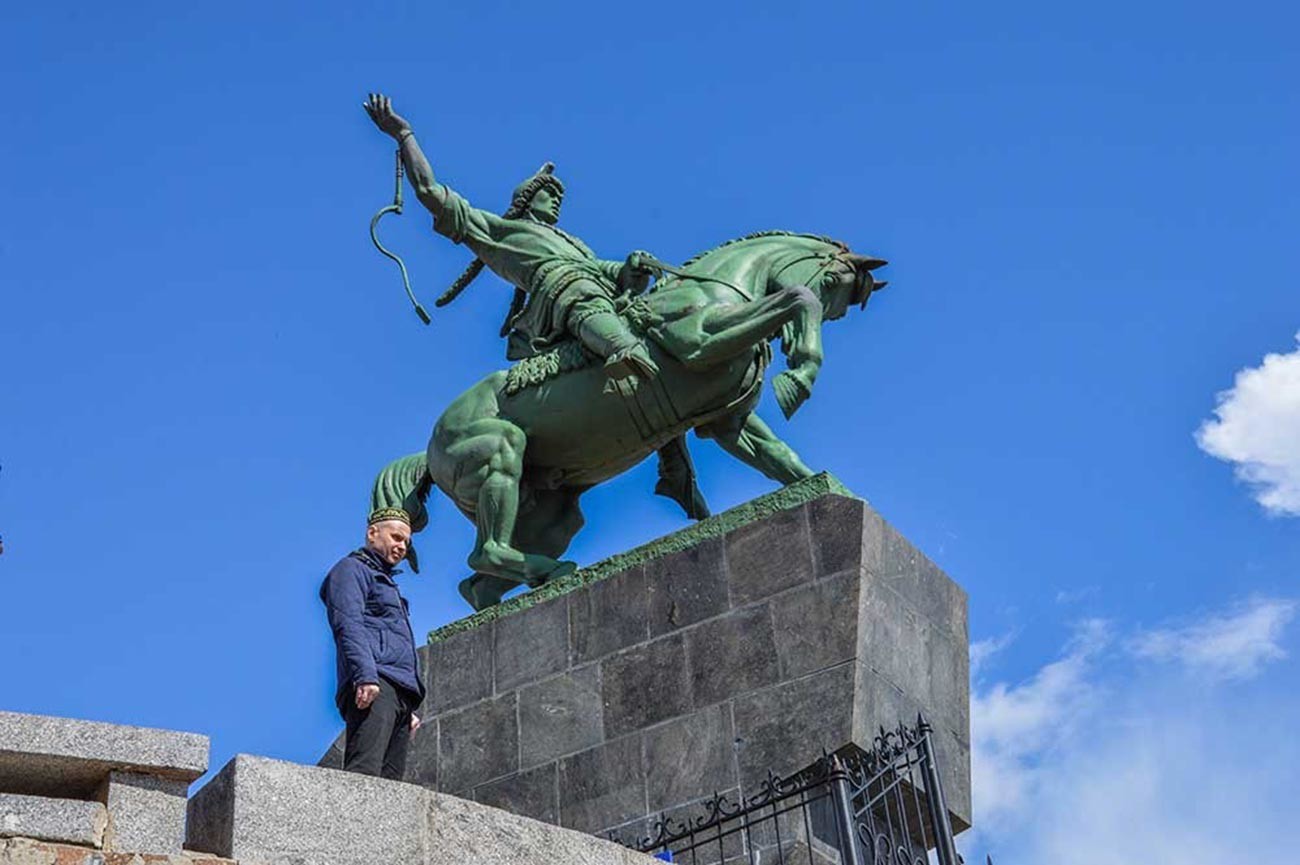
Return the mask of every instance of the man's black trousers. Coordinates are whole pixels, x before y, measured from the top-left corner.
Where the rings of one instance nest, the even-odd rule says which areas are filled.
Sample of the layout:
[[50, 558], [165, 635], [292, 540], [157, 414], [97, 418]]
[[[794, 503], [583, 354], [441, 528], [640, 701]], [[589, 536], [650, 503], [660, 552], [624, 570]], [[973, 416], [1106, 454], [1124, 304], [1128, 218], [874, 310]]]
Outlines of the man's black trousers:
[[367, 709], [358, 709], [355, 700], [355, 688], [342, 699], [346, 730], [343, 768], [348, 771], [398, 780], [403, 778], [411, 735], [410, 730], [411, 715], [415, 707], [414, 697], [381, 676], [379, 694]]

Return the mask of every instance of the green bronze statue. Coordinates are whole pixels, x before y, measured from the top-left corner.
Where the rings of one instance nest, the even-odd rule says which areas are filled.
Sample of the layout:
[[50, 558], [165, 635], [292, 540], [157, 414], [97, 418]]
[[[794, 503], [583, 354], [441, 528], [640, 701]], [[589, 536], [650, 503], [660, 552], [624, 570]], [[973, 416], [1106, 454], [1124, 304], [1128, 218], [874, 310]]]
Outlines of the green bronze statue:
[[[673, 269], [639, 251], [618, 262], [597, 259], [584, 243], [556, 226], [564, 188], [547, 167], [519, 187], [505, 216], [478, 209], [436, 180], [408, 122], [393, 112], [389, 98], [373, 93], [364, 106], [378, 127], [397, 140], [403, 165], [419, 200], [434, 216], [434, 231], [470, 248], [480, 262], [516, 288], [507, 323], [509, 369], [492, 373], [457, 398], [438, 419], [426, 451], [397, 460], [382, 470], [372, 493], [372, 507], [401, 507], [411, 514], [414, 531], [427, 524], [426, 498], [435, 485], [477, 526], [477, 540], [468, 562], [474, 573], [460, 583], [460, 594], [477, 610], [499, 602], [504, 593], [521, 584], [535, 587], [576, 570], [576, 564], [560, 559], [584, 522], [578, 500], [586, 490], [631, 468], [654, 452], [661, 456], [659, 492], [677, 500], [691, 517], [706, 516], [683, 437], [691, 429], [774, 480], [785, 485], [814, 474], [754, 412], [772, 354], [770, 342], [778, 337], [788, 368], [772, 380], [778, 404], [787, 419], [809, 398], [822, 362], [821, 325], [866, 302], [883, 284], [871, 276], [884, 260], [862, 256], [830, 238], [789, 232], [765, 232], [730, 241]], [[473, 265], [441, 301], [452, 299], [478, 271]]]

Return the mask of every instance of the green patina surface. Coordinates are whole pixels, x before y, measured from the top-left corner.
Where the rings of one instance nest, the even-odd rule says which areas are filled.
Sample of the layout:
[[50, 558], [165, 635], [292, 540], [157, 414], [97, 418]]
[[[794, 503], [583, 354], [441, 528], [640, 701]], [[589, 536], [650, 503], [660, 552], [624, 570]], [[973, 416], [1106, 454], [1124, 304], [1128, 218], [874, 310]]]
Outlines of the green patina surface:
[[826, 495], [858, 498], [830, 473], [823, 472], [749, 501], [678, 531], [623, 553], [617, 554], [573, 574], [431, 631], [428, 636], [429, 642], [438, 642], [458, 633], [472, 629], [553, 598], [558, 597], [646, 562], [693, 547], [708, 539], [721, 536], [743, 526], [778, 512], [794, 508]]

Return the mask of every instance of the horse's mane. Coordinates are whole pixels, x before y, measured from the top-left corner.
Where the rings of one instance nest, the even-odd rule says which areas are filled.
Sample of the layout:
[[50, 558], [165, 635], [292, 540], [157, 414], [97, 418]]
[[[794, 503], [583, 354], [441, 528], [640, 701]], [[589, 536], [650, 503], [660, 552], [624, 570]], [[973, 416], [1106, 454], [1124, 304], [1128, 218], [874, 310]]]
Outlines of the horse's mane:
[[827, 236], [782, 230], [768, 230], [755, 232], [736, 238], [728, 240], [712, 248], [697, 254], [679, 265], [684, 268], [696, 263], [705, 257], [723, 249], [743, 242], [770, 237], [787, 237], [807, 239], [838, 247], [847, 253], [848, 249], [847, 244]]

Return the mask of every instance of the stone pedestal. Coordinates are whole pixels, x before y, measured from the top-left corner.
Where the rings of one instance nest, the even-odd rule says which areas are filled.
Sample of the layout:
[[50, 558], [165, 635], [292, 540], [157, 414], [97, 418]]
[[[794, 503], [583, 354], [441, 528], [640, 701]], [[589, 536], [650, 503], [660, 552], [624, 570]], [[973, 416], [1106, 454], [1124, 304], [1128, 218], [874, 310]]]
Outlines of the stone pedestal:
[[968, 646], [966, 594], [870, 508], [827, 475], [818, 475], [434, 632], [423, 651], [429, 687], [421, 728], [413, 743], [407, 780], [583, 832], [632, 834], [649, 815], [686, 809], [718, 790], [751, 795], [770, 770], [785, 775], [807, 766], [823, 752], [855, 745], [868, 749], [879, 727], [913, 722], [920, 712], [933, 724], [951, 818], [957, 831], [970, 826]]

